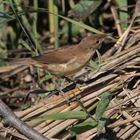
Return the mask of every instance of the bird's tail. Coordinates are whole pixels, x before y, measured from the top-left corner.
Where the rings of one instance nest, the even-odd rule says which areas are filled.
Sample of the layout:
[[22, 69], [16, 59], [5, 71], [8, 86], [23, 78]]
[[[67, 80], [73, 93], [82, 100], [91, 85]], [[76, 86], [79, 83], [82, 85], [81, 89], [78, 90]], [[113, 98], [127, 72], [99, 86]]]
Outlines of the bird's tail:
[[10, 64], [17, 65], [28, 65], [26, 66], [31, 65], [35, 65], [36, 64], [34, 60], [31, 58], [21, 58], [19, 59], [14, 59], [14, 60], [10, 62]]
[[34, 60], [30, 59], [32, 58], [19, 58], [21, 59], [17, 59], [11, 60], [11, 58], [7, 66], [4, 66], [0, 67], [0, 73], [10, 72], [10, 71], [14, 70], [19, 67], [23, 65], [24, 66], [36, 65], [35, 64]]

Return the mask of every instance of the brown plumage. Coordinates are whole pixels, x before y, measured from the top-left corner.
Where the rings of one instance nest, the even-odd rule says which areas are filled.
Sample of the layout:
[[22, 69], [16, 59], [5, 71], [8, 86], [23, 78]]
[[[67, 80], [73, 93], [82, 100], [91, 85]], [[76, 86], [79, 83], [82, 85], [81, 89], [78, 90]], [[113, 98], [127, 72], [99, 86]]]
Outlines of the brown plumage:
[[93, 35], [85, 37], [78, 45], [74, 46], [61, 48], [50, 50], [45, 53], [42, 55], [34, 57], [21, 59], [14, 63], [18, 64], [16, 63], [23, 65], [31, 65], [43, 68], [44, 69], [46, 69], [51, 73], [55, 75], [61, 75], [61, 76], [65, 75], [65, 76], [73, 74], [77, 72], [83, 67], [84, 67], [91, 58], [95, 52], [95, 51], [100, 45], [104, 40], [106, 37], [107, 36], [103, 34], [101, 35]]

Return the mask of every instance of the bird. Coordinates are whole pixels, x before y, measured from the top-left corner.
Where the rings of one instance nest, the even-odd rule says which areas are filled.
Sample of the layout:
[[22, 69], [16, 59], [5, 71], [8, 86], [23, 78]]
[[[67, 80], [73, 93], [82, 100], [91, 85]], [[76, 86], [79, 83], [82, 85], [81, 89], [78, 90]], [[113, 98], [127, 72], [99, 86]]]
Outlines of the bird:
[[93, 34], [89, 36], [87, 36], [84, 38], [83, 38], [79, 44], [68, 47], [62, 47], [55, 49], [49, 50], [43, 54], [38, 56], [25, 58], [21, 58], [13, 63], [16, 63], [14, 64], [26, 65], [30, 65], [44, 69], [50, 72], [51, 74], [61, 76], [70, 76], [81, 70], [89, 61], [91, 59], [95, 52], [99, 47], [105, 39], [107, 36], [106, 34], [102, 34], [96, 35], [97, 34]]

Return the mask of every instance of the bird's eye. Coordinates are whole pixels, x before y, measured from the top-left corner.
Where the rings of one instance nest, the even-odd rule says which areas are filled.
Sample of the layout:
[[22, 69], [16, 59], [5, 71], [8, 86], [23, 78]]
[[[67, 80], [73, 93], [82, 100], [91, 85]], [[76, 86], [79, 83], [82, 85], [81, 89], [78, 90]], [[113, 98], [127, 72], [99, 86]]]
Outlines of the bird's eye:
[[98, 44], [101, 42], [98, 40], [95, 42]]

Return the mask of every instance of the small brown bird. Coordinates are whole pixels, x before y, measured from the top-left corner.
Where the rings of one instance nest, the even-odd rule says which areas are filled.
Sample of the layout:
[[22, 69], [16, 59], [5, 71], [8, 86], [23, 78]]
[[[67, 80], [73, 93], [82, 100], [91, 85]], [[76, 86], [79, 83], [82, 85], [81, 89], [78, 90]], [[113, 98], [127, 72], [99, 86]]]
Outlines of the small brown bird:
[[35, 56], [37, 57], [25, 58], [21, 59], [14, 63], [18, 64], [16, 63], [23, 65], [31, 65], [35, 66], [40, 67], [47, 70], [51, 73], [55, 75], [66, 76], [71, 75], [77, 72], [86, 65], [94, 54], [96, 49], [100, 46], [103, 41], [105, 40], [106, 36], [105, 34], [100, 34], [102, 35], [93, 35], [85, 37], [78, 45], [69, 47], [61, 48], [50, 50], [43, 54], [44, 55]]

